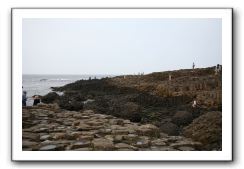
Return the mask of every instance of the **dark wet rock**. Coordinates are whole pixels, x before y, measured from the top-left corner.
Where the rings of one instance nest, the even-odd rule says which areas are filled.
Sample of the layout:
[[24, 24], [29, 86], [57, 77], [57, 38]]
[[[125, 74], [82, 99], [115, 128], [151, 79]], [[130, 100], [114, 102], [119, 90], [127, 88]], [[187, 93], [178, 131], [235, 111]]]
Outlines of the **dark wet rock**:
[[120, 117], [127, 119], [128, 119], [133, 122], [140, 122], [142, 117], [141, 116], [141, 107], [137, 104], [133, 102], [130, 102], [123, 100], [127, 98], [126, 97], [122, 97], [122, 99], [116, 99], [116, 98], [109, 102], [108, 107], [109, 105], [109, 114], [111, 114], [115, 116]]
[[176, 124], [169, 122], [162, 124], [160, 126], [161, 131], [167, 133], [169, 135], [175, 136], [179, 135], [179, 128]]
[[185, 125], [189, 124], [193, 119], [192, 113], [191, 113], [187, 111], [180, 111], [176, 112], [172, 119], [172, 122], [178, 125], [178, 126]]
[[41, 97], [43, 98], [41, 99], [43, 103], [44, 103], [48, 104], [53, 103], [59, 99], [59, 95], [55, 92], [51, 92], [46, 95]]
[[58, 103], [60, 107], [60, 108], [73, 111], [78, 111], [83, 109], [83, 103], [80, 101], [72, 100], [66, 96], [61, 96], [58, 102]]
[[217, 111], [213, 112], [209, 112], [197, 118], [188, 126], [184, 128], [183, 132], [184, 136], [194, 139], [194, 140], [202, 142], [206, 149], [208, 150], [212, 150], [214, 147], [218, 149], [218, 148], [222, 147], [222, 113]]

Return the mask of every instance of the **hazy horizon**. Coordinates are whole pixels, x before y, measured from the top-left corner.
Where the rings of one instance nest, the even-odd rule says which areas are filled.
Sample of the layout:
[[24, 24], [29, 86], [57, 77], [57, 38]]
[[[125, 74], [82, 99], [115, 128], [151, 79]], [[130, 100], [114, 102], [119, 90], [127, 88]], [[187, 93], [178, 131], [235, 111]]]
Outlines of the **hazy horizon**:
[[[84, 76], [93, 75], [98, 75], [105, 76], [105, 75], [109, 76], [113, 76], [126, 75], [138, 75], [138, 73], [143, 73], [143, 72], [135, 72], [137, 73], [123, 74], [21, 74], [24, 75], [63, 75], [67, 76], [65, 75], [70, 76], [68, 75], [73, 76], [79, 76], [86, 75]], [[144, 71], [144, 76], [146, 74], [147, 74], [159, 72], [175, 71], [180, 70], [187, 70], [185, 69], [174, 69], [176, 70], [172, 70], [158, 71], [146, 73]], [[211, 67], [216, 66], [217, 65], [214, 65], [206, 67], [195, 68], [195, 69], [199, 69]], [[189, 69], [191, 69], [190, 67]]]
[[161, 19], [149, 18], [147, 19], [23, 19], [22, 39], [23, 49], [22, 53], [23, 57], [23, 74], [28, 75], [111, 75], [136, 74], [144, 72], [144, 74], [155, 72], [169, 71], [183, 69], [190, 69], [194, 61], [197, 68], [211, 67], [217, 64], [222, 64], [222, 23], [221, 19], [214, 18], [204, 19]]

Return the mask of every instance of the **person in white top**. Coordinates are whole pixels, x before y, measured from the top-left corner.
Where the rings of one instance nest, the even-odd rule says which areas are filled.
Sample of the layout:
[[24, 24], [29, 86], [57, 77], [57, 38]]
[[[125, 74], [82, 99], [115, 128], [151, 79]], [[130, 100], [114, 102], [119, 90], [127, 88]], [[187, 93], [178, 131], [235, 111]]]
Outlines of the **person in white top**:
[[197, 102], [198, 101], [194, 100], [192, 106], [194, 108], [196, 108], [197, 104]]

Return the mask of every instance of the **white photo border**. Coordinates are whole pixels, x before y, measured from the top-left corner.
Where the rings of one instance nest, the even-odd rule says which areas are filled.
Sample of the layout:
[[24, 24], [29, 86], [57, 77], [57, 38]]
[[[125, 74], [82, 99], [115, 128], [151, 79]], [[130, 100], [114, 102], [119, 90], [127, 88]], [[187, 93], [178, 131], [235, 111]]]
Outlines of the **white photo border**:
[[[233, 152], [232, 117], [233, 110], [232, 107], [232, 62], [232, 24], [233, 8], [228, 8], [206, 9], [204, 8], [11, 8], [11, 18], [12, 22], [11, 29], [12, 30], [11, 35], [12, 40], [11, 44], [12, 70], [12, 102], [11, 106], [12, 112], [12, 160], [15, 161], [232, 161]], [[22, 20], [25, 18], [222, 18], [222, 57], [223, 73], [222, 82], [222, 151], [48, 151], [22, 151], [22, 105], [21, 101], [22, 93]]]

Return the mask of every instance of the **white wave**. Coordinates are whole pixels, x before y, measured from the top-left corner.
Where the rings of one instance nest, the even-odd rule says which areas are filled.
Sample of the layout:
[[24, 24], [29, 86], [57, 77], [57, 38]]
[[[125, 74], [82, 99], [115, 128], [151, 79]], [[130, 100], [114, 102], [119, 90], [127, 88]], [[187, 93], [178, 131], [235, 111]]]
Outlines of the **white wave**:
[[59, 79], [48, 79], [48, 81], [70, 81], [71, 79], [57, 78]]

